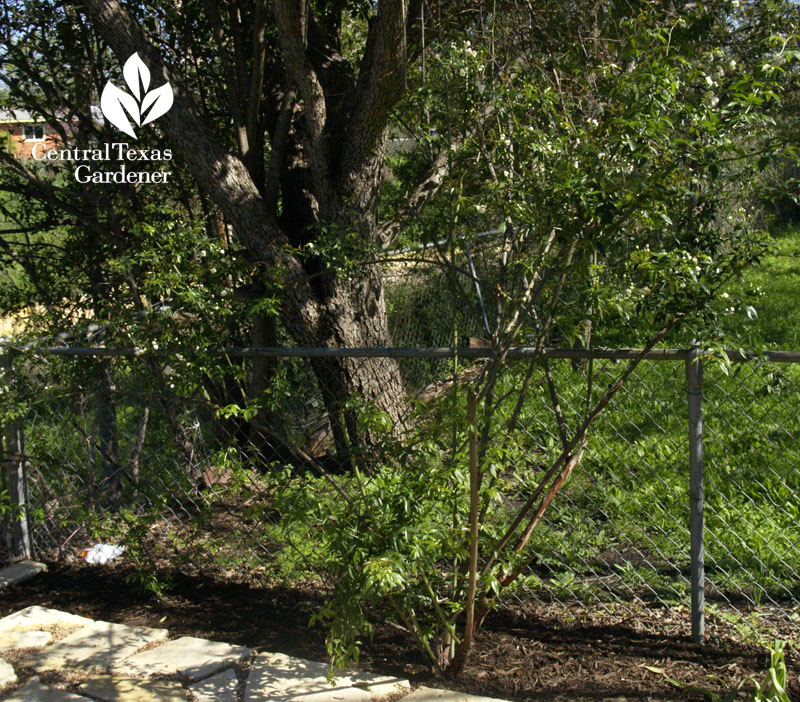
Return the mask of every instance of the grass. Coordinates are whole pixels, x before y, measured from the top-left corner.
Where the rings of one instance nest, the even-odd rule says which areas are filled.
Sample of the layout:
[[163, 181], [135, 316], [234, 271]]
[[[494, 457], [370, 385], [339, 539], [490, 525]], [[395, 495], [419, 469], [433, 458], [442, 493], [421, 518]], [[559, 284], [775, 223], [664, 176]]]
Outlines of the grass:
[[[725, 291], [730, 297], [725, 300], [718, 300], [715, 306], [719, 315], [721, 331], [726, 339], [733, 340], [746, 347], [791, 350], [800, 350], [800, 227], [777, 233], [773, 247], [764, 260], [746, 272], [740, 280], [732, 281]], [[748, 305], [756, 310], [757, 317], [751, 319], [747, 313]]]
[[[575, 574], [573, 590], [594, 597], [617, 597], [627, 588], [666, 601], [685, 598], [688, 591], [689, 538], [688, 455], [686, 387], [682, 362], [649, 362], [642, 365], [597, 424], [584, 463], [550, 516], [550, 525], [541, 532], [537, 546], [552, 569], [552, 583], [561, 590], [567, 573]], [[737, 363], [732, 365], [705, 363], [703, 394], [705, 460], [705, 493], [706, 565], [709, 599], [741, 606], [791, 602], [800, 596], [800, 419], [800, 364]], [[777, 235], [773, 248], [761, 263], [731, 284], [715, 305], [724, 346], [800, 350], [800, 228]], [[577, 389], [584, 381], [564, 364], [557, 374], [566, 407], [578, 403]], [[617, 372], [612, 365], [604, 365], [595, 382], [604, 389]], [[582, 589], [580, 582], [600, 583]], [[617, 573], [612, 586], [606, 576]], [[582, 554], [589, 544], [592, 557]]]
[[[752, 604], [770, 600], [783, 603], [799, 596], [797, 564], [800, 556], [800, 504], [797, 498], [800, 481], [798, 441], [800, 430], [796, 409], [800, 401], [800, 368], [781, 369], [743, 366], [729, 376], [712, 367], [705, 373], [704, 402], [706, 565], [710, 599]], [[598, 534], [605, 534], [605, 544], [596, 548], [594, 559], [584, 561], [588, 576], [619, 572], [622, 584], [669, 602], [686, 594], [689, 558], [688, 432], [685, 387], [682, 364], [662, 362], [645, 364], [595, 429], [584, 465], [575, 477], [560, 510], [596, 516], [592, 519], [575, 520], [568, 531], [570, 540], [580, 545], [597, 541]], [[767, 392], [769, 375], [780, 373], [787, 387], [778, 397]]]
[[[558, 597], [572, 596], [609, 600], [636, 595], [669, 603], [688, 600], [689, 548], [688, 441], [686, 386], [683, 362], [646, 362], [597, 423], [584, 462], [534, 538], [530, 548], [535, 560], [527, 585]], [[800, 596], [800, 426], [800, 365], [705, 363], [704, 393], [706, 568], [709, 600], [744, 607], [770, 602], [785, 604]], [[800, 227], [776, 235], [774, 246], [759, 264], [731, 283], [714, 305], [718, 324], [711, 336], [726, 346], [796, 350], [800, 349]], [[540, 451], [544, 436], [555, 432], [548, 424], [547, 401], [542, 397], [529, 401], [518, 441], [532, 452]], [[585, 369], [562, 362], [552, 362], [564, 408], [581, 408]], [[620, 373], [622, 365], [597, 363], [595, 385], [602, 390]], [[685, 346], [697, 334], [687, 328], [668, 345]], [[507, 387], [519, 386], [522, 373], [512, 367], [508, 372]]]

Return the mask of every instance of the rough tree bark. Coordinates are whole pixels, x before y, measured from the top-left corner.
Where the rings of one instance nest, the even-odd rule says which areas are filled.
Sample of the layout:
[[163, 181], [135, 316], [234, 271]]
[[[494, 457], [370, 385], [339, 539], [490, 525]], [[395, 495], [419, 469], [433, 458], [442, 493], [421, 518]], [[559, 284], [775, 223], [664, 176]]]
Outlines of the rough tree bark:
[[[343, 3], [331, 2], [325, 15], [318, 18], [305, 0], [272, 0], [270, 8], [278, 36], [270, 66], [264, 42], [265, 13], [253, 5], [254, 31], [251, 60], [241, 61], [242, 52], [229, 49], [229, 40], [235, 43], [237, 31], [228, 34], [216, 3], [208, 0], [207, 9], [219, 48], [232, 102], [238, 153], [226, 149], [186, 90], [165, 65], [155, 47], [119, 0], [84, 0], [91, 20], [122, 63], [137, 51], [153, 73], [155, 85], [168, 80], [175, 92], [174, 105], [158, 122], [175, 152], [187, 165], [202, 190], [217, 205], [254, 262], [271, 277], [282, 280], [281, 322], [297, 344], [315, 346], [390, 346], [381, 269], [369, 264], [343, 275], [322, 257], [299, 256], [298, 250], [321, 235], [353, 237], [366, 252], [379, 249], [396, 229], [396, 224], [379, 226], [378, 209], [390, 111], [403, 94], [409, 43], [414, 41], [420, 0], [379, 0], [370, 24], [358, 75], [338, 51]], [[390, 415], [399, 431], [404, 408], [404, 388], [396, 361], [388, 359], [337, 359], [313, 364], [334, 426], [342, 400], [354, 393]], [[443, 161], [438, 159], [408, 208], [412, 214], [435, 192], [444, 177]], [[333, 427], [338, 450], [357, 437], [353, 421]], [[270, 140], [267, 166], [253, 154], [263, 154], [262, 139]]]

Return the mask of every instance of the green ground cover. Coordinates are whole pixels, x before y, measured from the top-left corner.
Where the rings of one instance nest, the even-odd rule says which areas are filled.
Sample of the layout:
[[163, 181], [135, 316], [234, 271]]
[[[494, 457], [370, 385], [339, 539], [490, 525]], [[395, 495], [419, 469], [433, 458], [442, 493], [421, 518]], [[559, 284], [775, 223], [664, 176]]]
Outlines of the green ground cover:
[[[585, 458], [562, 497], [552, 505], [548, 521], [530, 543], [537, 560], [525, 585], [546, 588], [554, 594], [578, 594], [609, 599], [634, 591], [666, 601], [685, 600], [688, 595], [689, 533], [687, 393], [683, 362], [645, 362], [597, 423]], [[800, 365], [756, 362], [727, 364], [722, 358], [705, 362], [704, 399], [706, 492], [706, 563], [710, 598], [757, 605], [766, 598], [783, 603], [800, 595], [800, 498], [800, 419]], [[665, 344], [684, 347], [697, 337], [713, 345], [736, 348], [800, 350], [800, 228], [777, 233], [772, 247], [760, 263], [729, 284], [714, 306], [715, 319], [704, 334], [687, 326]], [[556, 444], [554, 426], [548, 426], [546, 401], [534, 394], [520, 421], [519, 444], [546, 466]], [[572, 410], [574, 422], [583, 406], [586, 366], [552, 362], [563, 406]], [[596, 363], [594, 385], [600, 392], [621, 372], [622, 364]], [[524, 371], [521, 367], [508, 370], [508, 385], [521, 384]]]
[[[716, 305], [723, 337], [739, 343], [747, 348], [764, 348], [791, 350], [800, 350], [800, 226], [777, 233], [770, 251], [761, 262], [748, 270], [742, 278], [731, 282], [726, 290], [729, 298], [718, 300]], [[754, 308], [756, 316], [748, 312], [748, 307]]]
[[[733, 600], [744, 596], [757, 604], [766, 596], [783, 601], [800, 594], [798, 563], [800, 536], [800, 449], [800, 365], [753, 363], [729, 365], [714, 361], [706, 364], [703, 390], [706, 487], [706, 562], [711, 598], [722, 595]], [[683, 363], [646, 363], [598, 425], [585, 463], [569, 490], [584, 512], [604, 514], [601, 530], [590, 521], [578, 521], [569, 532], [578, 544], [593, 530], [608, 533], [608, 553], [626, 553], [625, 544], [634, 549], [624, 564], [611, 563], [624, 572], [629, 583], [649, 584], [657, 591], [685, 595], [688, 560], [688, 441], [686, 391]], [[763, 261], [728, 286], [727, 296], [717, 300], [718, 338], [724, 346], [799, 350], [800, 342], [800, 228], [777, 234], [773, 247]], [[690, 330], [683, 330], [679, 343], [691, 338]]]
[[[566, 497], [550, 514], [551, 523], [562, 528], [555, 536], [543, 529], [537, 546], [552, 563], [555, 584], [570, 582], [569, 572], [575, 573], [573, 590], [592, 590], [594, 595], [607, 596], [605, 582], [595, 576], [618, 571], [620, 583], [668, 600], [688, 595], [689, 533], [687, 396], [683, 362], [647, 362], [642, 366], [597, 424], [583, 465], [573, 478]], [[734, 363], [715, 360], [705, 363], [703, 393], [706, 511], [706, 564], [710, 598], [757, 604], [768, 598], [785, 603], [800, 595], [800, 423], [800, 364]], [[719, 345], [737, 348], [800, 350], [800, 228], [778, 234], [768, 255], [739, 280], [731, 281], [724, 296], [715, 303], [718, 327], [712, 333]], [[561, 388], [583, 385], [566, 362], [559, 370]], [[596, 386], [604, 389], [615, 373], [613, 365], [605, 365], [598, 375]], [[666, 345], [682, 346], [696, 336], [687, 328]], [[581, 555], [591, 543], [592, 556]]]

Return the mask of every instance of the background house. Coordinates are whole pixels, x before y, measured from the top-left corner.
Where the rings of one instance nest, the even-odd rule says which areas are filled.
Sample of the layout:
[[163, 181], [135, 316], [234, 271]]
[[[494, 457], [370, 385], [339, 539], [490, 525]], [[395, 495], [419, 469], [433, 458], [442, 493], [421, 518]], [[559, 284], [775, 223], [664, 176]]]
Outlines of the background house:
[[53, 127], [40, 118], [35, 117], [25, 110], [18, 109], [10, 110], [0, 109], [0, 147], [7, 149], [20, 158], [31, 158], [33, 149], [36, 144], [44, 142], [45, 149], [57, 146], [60, 142], [59, 135]]

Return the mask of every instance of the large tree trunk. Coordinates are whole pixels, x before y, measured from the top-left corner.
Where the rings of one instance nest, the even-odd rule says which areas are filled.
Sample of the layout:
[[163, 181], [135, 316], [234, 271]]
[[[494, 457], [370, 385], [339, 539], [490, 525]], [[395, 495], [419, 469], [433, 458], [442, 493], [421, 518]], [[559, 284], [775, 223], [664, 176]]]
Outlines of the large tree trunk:
[[[405, 391], [397, 361], [391, 358], [379, 357], [347, 357], [349, 358], [317, 359], [312, 363], [330, 419], [338, 456], [349, 462], [349, 446], [371, 443], [379, 437], [358, 430], [356, 411], [343, 411], [342, 405], [350, 398], [368, 405], [365, 410], [385, 413], [391, 421], [393, 433], [398, 436], [404, 432], [407, 415]], [[330, 292], [321, 307], [320, 334], [320, 345], [335, 348], [378, 348], [391, 346], [388, 330], [383, 282], [380, 268], [376, 265], [362, 267], [359, 277], [350, 279], [338, 278], [331, 281]]]
[[[402, 0], [378, 0], [357, 78], [337, 51], [335, 38], [325, 37], [317, 20], [299, 11], [292, 0], [271, 0], [286, 77], [282, 89], [284, 97], [298, 95], [284, 103], [273, 133], [268, 174], [280, 173], [280, 192], [284, 212], [278, 216], [274, 182], [257, 183], [243, 156], [227, 151], [182, 85], [169, 73], [160, 56], [119, 0], [86, 0], [93, 23], [112, 48], [121, 64], [137, 51], [150, 69], [154, 86], [169, 81], [175, 93], [174, 105], [158, 122], [175, 153], [184, 160], [204, 194], [219, 207], [256, 267], [281, 282], [281, 322], [297, 344], [304, 346], [371, 347], [390, 345], [380, 267], [370, 264], [351, 278], [299, 253], [317, 234], [334, 228], [357, 236], [367, 252], [380, 245], [377, 212], [390, 111], [403, 93], [406, 31], [418, 15]], [[401, 432], [405, 409], [403, 384], [396, 361], [387, 359], [347, 359], [316, 361], [313, 365], [333, 425], [338, 449], [347, 457], [347, 444], [371, 439], [359, 434], [353, 413], [341, 413], [346, 399], [354, 395], [390, 416], [396, 432]], [[263, 61], [251, 65], [259, 87]], [[257, 105], [262, 93], [252, 94], [250, 107]], [[225, 77], [232, 86], [237, 79], [235, 70]], [[241, 81], [235, 93], [242, 95], [246, 81]], [[229, 51], [223, 40], [219, 51]]]

